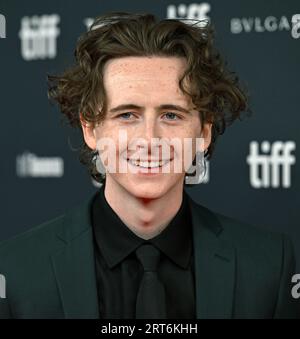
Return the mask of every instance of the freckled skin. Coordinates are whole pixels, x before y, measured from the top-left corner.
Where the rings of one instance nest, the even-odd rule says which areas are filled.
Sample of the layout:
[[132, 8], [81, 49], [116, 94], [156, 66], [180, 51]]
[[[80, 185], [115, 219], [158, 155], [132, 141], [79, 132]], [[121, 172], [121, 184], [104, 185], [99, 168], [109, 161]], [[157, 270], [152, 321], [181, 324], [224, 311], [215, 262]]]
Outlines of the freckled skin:
[[[190, 138], [203, 137], [205, 141], [204, 146], [205, 150], [209, 145], [211, 136], [211, 124], [205, 124], [202, 130], [198, 111], [192, 109], [191, 99], [183, 94], [178, 85], [179, 78], [186, 66], [185, 58], [171, 57], [127, 57], [109, 60], [105, 65], [103, 70], [105, 90], [107, 94], [108, 110], [121, 104], [132, 103], [144, 107], [141, 112], [133, 109], [111, 114], [107, 113], [104, 122], [94, 127], [83, 127], [85, 140], [91, 149], [95, 149], [98, 138], [109, 137], [116, 141], [117, 147], [117, 164], [119, 151], [122, 156], [129, 145], [118, 144], [119, 130], [125, 128], [129, 143], [132, 138], [143, 138], [150, 142], [151, 138]], [[146, 237], [161, 231], [166, 223], [177, 211], [181, 203], [185, 172], [175, 174], [171, 167], [171, 173], [162, 173], [153, 177], [141, 176], [134, 173], [107, 173], [106, 178], [105, 196], [111, 205], [132, 230]], [[154, 108], [163, 104], [176, 104], [190, 110], [189, 114], [170, 110], [158, 111]], [[166, 119], [165, 112], [172, 112], [182, 118], [172, 122]], [[116, 116], [128, 112], [132, 112], [131, 120], [125, 121]], [[173, 148], [172, 153], [174, 157], [178, 155], [177, 151]], [[136, 215], [132, 216], [128, 211], [136, 211]], [[193, 155], [196, 151], [194, 144]]]

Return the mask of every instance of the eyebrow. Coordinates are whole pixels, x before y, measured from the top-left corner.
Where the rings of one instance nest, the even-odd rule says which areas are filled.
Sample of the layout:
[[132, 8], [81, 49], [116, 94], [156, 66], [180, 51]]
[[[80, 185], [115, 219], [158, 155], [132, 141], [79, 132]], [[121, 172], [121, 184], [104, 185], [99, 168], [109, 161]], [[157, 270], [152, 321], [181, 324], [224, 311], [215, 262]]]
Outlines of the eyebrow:
[[[132, 104], [121, 104], [109, 110], [110, 113], [113, 113], [121, 111], [131, 109], [142, 110], [145, 108], [143, 107], [138, 105]], [[157, 110], [157, 111], [166, 109], [180, 111], [186, 113], [190, 113], [190, 111], [183, 107], [179, 105], [169, 104], [164, 104], [154, 108]]]

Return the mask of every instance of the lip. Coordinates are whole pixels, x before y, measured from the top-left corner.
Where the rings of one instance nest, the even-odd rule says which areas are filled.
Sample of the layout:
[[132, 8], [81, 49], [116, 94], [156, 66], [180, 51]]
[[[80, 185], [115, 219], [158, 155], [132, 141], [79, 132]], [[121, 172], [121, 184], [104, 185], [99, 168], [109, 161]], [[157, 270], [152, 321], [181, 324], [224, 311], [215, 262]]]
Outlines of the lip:
[[174, 159], [148, 159], [132, 158], [128, 158], [125, 160], [130, 161], [128, 160], [134, 161], [138, 160], [142, 162], [152, 162], [167, 161], [171, 161]]
[[[129, 166], [133, 166], [134, 168], [139, 169], [134, 173], [137, 174], [149, 176], [153, 176], [158, 175], [163, 173], [159, 170], [161, 169], [165, 166], [172, 162], [173, 159], [167, 159], [162, 161], [166, 161], [169, 160], [163, 166], [155, 167], [142, 167], [136, 166], [129, 161], [130, 160], [135, 160], [133, 159], [127, 159]], [[155, 168], [156, 172], [151, 172], [151, 170], [154, 170]], [[157, 170], [157, 169], [159, 169], [158, 173]], [[145, 160], [148, 161], [150, 160]], [[152, 161], [154, 161], [153, 159]]]

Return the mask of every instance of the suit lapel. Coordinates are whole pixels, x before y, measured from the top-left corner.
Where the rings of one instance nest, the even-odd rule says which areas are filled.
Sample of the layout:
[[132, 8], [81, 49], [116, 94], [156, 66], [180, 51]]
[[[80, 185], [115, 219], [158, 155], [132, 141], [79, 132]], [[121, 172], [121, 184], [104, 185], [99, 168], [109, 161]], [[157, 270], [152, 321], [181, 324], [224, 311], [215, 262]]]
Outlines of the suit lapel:
[[216, 216], [209, 210], [197, 204], [190, 198], [190, 205], [192, 214], [193, 234], [195, 263], [196, 296], [197, 318], [232, 318], [233, 314], [234, 291], [235, 277], [235, 254], [234, 247], [229, 243], [222, 239], [222, 226]]
[[[222, 237], [222, 225], [215, 215], [210, 211], [194, 202], [192, 198], [189, 198], [192, 217], [193, 239], [195, 264], [196, 296], [196, 313], [197, 319], [206, 318], [232, 318], [233, 312], [235, 273], [235, 254], [234, 247]], [[58, 235], [58, 240], [63, 244], [63, 248], [58, 252], [52, 255], [52, 262], [64, 313], [66, 318], [99, 318], [98, 302], [93, 245], [93, 237], [90, 219], [90, 199], [84, 204], [76, 209], [71, 210], [65, 217], [65, 225]]]
[[88, 202], [79, 208], [67, 214], [64, 227], [58, 235], [59, 241], [64, 243], [63, 249], [57, 253], [53, 254], [52, 259], [53, 267], [62, 303], [63, 310], [66, 318], [99, 318], [98, 302], [96, 282], [95, 265], [93, 247], [93, 239], [92, 230], [89, 213], [89, 204]]

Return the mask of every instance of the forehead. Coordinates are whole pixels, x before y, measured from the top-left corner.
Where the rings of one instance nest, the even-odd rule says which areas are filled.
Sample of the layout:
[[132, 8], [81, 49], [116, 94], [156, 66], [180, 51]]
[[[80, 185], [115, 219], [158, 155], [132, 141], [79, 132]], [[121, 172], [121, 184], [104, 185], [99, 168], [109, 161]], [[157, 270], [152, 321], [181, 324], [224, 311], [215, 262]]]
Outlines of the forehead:
[[158, 57], [126, 57], [109, 60], [105, 65], [103, 70], [104, 84], [109, 99], [113, 101], [118, 101], [126, 96], [130, 96], [132, 101], [133, 96], [138, 99], [144, 97], [150, 98], [154, 97], [163, 99], [165, 95], [170, 101], [170, 96], [174, 99], [184, 100], [184, 95], [180, 90], [178, 84], [180, 77], [184, 71], [186, 66], [186, 62], [184, 58], [174, 57]]

